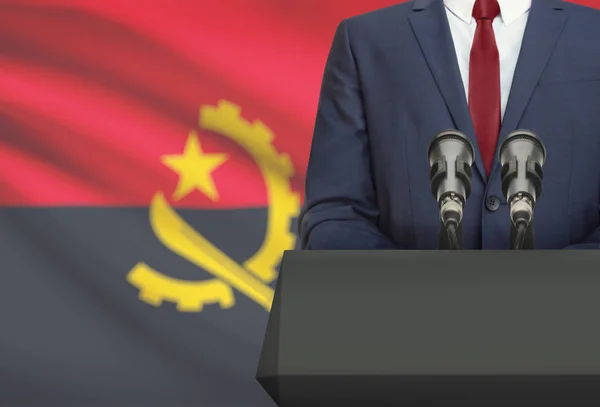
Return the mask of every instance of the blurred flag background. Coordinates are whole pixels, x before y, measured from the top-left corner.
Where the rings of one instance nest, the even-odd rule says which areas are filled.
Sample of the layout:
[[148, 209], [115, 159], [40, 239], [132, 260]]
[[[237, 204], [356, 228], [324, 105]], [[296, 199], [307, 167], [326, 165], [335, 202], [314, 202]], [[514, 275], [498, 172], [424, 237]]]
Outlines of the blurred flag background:
[[[322, 72], [335, 28], [342, 18], [399, 2], [391, 0], [147, 0], [143, 2], [117, 0], [0, 0], [0, 405], [22, 406], [166, 406], [247, 407], [272, 405], [254, 377], [281, 253], [296, 246], [296, 217], [299, 210]], [[580, 1], [581, 5], [600, 6], [600, 0]]]

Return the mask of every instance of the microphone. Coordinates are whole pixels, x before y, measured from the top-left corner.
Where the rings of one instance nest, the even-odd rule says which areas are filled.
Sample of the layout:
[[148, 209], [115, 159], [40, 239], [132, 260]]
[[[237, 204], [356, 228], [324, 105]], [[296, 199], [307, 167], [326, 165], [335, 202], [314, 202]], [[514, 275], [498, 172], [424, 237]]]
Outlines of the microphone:
[[[446, 130], [435, 136], [429, 145], [428, 156], [430, 167], [430, 175], [431, 191], [439, 206], [441, 223], [447, 234], [448, 244], [451, 249], [460, 249], [461, 244], [457, 230], [462, 220], [464, 205], [471, 192], [472, 173], [471, 168], [474, 157], [474, 147], [468, 138], [462, 133], [456, 130]], [[445, 246], [444, 242], [445, 238], [440, 227], [440, 246]]]
[[511, 232], [511, 245], [515, 249], [524, 249], [526, 233], [531, 231], [527, 247], [533, 249], [533, 228], [529, 229], [533, 219], [534, 207], [542, 192], [543, 168], [546, 158], [546, 149], [541, 140], [532, 132], [528, 130], [517, 130], [508, 134], [502, 142], [499, 148], [498, 155], [499, 162], [502, 167], [501, 173], [502, 191], [509, 204], [509, 210], [512, 227], [516, 234]]

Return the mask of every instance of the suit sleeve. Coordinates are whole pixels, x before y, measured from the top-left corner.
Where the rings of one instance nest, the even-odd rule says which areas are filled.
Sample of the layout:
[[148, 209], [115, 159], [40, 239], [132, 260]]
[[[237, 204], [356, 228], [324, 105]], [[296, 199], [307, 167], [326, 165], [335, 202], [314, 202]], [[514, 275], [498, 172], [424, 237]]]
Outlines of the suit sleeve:
[[377, 224], [379, 214], [371, 172], [371, 163], [364, 109], [356, 63], [351, 51], [347, 25], [347, 21], [343, 21], [337, 28], [330, 51], [323, 78], [305, 185], [305, 203], [299, 219], [299, 228], [302, 250], [397, 249], [396, 245], [379, 231]]

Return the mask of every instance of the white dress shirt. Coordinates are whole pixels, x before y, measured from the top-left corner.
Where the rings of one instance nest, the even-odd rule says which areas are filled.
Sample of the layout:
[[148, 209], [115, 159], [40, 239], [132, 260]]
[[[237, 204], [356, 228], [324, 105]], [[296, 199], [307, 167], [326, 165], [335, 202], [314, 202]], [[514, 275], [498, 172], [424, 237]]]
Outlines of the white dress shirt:
[[[498, 48], [500, 60], [501, 112], [503, 118], [508, 99], [518, 58], [532, 0], [498, 0], [501, 13], [493, 22], [493, 27]], [[469, 93], [469, 69], [470, 53], [477, 25], [476, 21], [472, 16], [472, 11], [476, 0], [444, 0], [447, 16], [457, 55], [458, 62], [467, 98]]]

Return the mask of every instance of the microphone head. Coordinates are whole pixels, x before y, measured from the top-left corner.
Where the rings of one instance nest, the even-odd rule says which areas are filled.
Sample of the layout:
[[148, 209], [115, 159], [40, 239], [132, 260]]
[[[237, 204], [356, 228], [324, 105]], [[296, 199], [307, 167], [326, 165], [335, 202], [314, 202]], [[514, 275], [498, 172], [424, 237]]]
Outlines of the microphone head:
[[502, 167], [501, 176], [503, 194], [510, 203], [516, 196], [525, 197], [534, 204], [541, 194], [542, 188], [543, 173], [542, 168], [546, 159], [546, 150], [542, 141], [532, 132], [528, 130], [515, 130], [507, 135], [500, 145], [498, 152], [498, 160]]
[[471, 168], [474, 158], [474, 148], [472, 143], [464, 134], [457, 130], [446, 130], [435, 136], [431, 142], [428, 149], [428, 158], [430, 166], [430, 171], [431, 191], [434, 198], [440, 203], [446, 196], [452, 196], [459, 199], [464, 203], [470, 194], [472, 175]]
[[498, 152], [498, 157], [499, 163], [503, 166], [509, 161], [515, 157], [530, 157], [541, 166], [545, 163], [546, 157], [546, 149], [542, 141], [532, 132], [528, 130], [521, 130], [516, 130], [508, 134], [501, 143]]
[[441, 132], [433, 138], [429, 145], [428, 154], [430, 165], [432, 165], [443, 156], [446, 155], [460, 156], [464, 160], [471, 166], [474, 159], [474, 147], [468, 137], [458, 130], [446, 130]]

